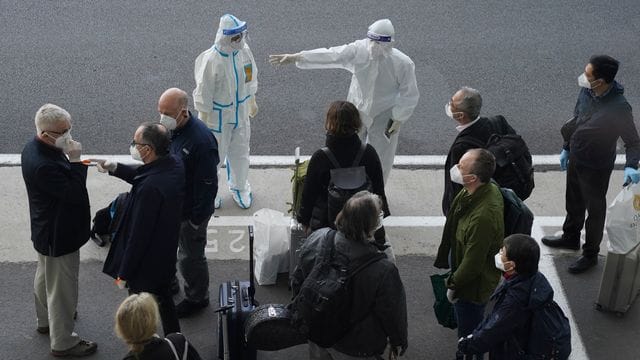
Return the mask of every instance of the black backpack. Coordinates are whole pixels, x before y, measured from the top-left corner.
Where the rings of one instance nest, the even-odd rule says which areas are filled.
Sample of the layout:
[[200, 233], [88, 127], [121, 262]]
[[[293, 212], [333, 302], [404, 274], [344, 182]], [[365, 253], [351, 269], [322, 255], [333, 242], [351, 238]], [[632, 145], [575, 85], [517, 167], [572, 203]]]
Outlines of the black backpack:
[[461, 140], [474, 146], [487, 149], [496, 157], [496, 168], [493, 177], [500, 186], [511, 189], [515, 192], [520, 199], [525, 200], [529, 197], [535, 187], [534, 178], [534, 172], [531, 155], [527, 145], [523, 138], [514, 131], [503, 116], [498, 115], [487, 119], [492, 134], [484, 145], [479, 139], [468, 137]]
[[384, 253], [378, 252], [368, 254], [350, 263], [346, 256], [335, 251], [335, 230], [330, 230], [320, 245], [320, 250], [313, 267], [302, 283], [298, 294], [294, 297], [291, 307], [293, 325], [310, 340], [322, 347], [327, 348], [331, 347], [346, 335], [353, 324], [350, 319], [353, 302], [351, 278], [371, 264], [386, 257]]
[[360, 162], [366, 149], [366, 144], [363, 142], [360, 148], [354, 159], [352, 166], [345, 168], [341, 167], [334, 155], [328, 147], [321, 148], [334, 167], [330, 171], [330, 181], [328, 187], [327, 207], [329, 224], [333, 225], [337, 215], [342, 209], [347, 200], [356, 193], [363, 190], [372, 191], [371, 181], [367, 174], [365, 166], [360, 166]]
[[499, 186], [503, 198], [504, 208], [504, 233], [505, 237], [512, 234], [522, 234], [531, 235], [531, 233], [534, 217], [533, 213], [515, 193], [515, 192], [508, 188], [501, 187]]
[[554, 300], [550, 300], [542, 306], [532, 310], [532, 314], [529, 325], [529, 336], [526, 349], [521, 349], [515, 339], [513, 342], [519, 350], [520, 358], [529, 359], [567, 360], [571, 352], [571, 331], [569, 321], [559, 306]]

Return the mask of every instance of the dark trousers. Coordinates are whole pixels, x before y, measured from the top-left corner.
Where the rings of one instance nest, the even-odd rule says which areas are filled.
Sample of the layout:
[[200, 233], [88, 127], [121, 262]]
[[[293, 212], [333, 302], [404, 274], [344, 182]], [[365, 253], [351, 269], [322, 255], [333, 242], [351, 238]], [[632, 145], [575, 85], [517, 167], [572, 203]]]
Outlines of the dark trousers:
[[[480, 304], [459, 299], [454, 305], [456, 319], [458, 326], [458, 338], [465, 337], [473, 332], [473, 331], [482, 321], [484, 317], [484, 313], [486, 304]], [[483, 359], [483, 354], [475, 354], [473, 355], [468, 355], [465, 359]]]
[[[606, 196], [612, 169], [592, 169], [577, 164], [570, 157], [566, 178], [566, 210], [567, 214], [563, 226], [563, 238], [579, 244], [581, 231], [584, 225], [586, 230], [585, 243], [582, 248], [584, 256], [597, 256], [600, 250], [600, 244], [602, 239], [607, 209]], [[585, 211], [589, 213], [585, 223]]]
[[203, 223], [199, 225], [198, 229], [194, 229], [189, 223], [189, 221], [182, 221], [180, 230], [178, 254], [178, 266], [181, 274], [185, 281], [184, 291], [186, 299], [192, 302], [199, 303], [209, 300], [208, 290], [209, 286], [209, 274], [207, 260], [205, 256], [205, 250], [207, 242], [207, 230], [209, 219], [208, 217]]
[[129, 287], [129, 294], [137, 294], [141, 292], [147, 292], [153, 295], [158, 305], [159, 313], [164, 333], [165, 336], [171, 333], [180, 332], [180, 327], [178, 318], [176, 314], [174, 301], [170, 289], [170, 282], [165, 286], [155, 290], [147, 289], [141, 289], [133, 287]]

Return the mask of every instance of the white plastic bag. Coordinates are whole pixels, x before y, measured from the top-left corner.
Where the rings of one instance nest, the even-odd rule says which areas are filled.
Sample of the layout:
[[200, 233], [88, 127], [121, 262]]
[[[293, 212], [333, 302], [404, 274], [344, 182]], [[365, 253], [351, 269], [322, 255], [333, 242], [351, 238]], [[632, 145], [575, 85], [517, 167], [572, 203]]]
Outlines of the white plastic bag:
[[633, 184], [624, 188], [616, 197], [609, 207], [607, 211], [606, 227], [609, 240], [608, 251], [615, 254], [626, 254], [634, 248], [640, 241], [639, 221], [640, 219], [640, 184]]
[[289, 249], [288, 234], [290, 218], [285, 216], [282, 212], [270, 209], [260, 209], [254, 213], [254, 250], [255, 268], [254, 272], [256, 281], [260, 285], [271, 285], [276, 283], [277, 275], [280, 272], [287, 272], [289, 264]]

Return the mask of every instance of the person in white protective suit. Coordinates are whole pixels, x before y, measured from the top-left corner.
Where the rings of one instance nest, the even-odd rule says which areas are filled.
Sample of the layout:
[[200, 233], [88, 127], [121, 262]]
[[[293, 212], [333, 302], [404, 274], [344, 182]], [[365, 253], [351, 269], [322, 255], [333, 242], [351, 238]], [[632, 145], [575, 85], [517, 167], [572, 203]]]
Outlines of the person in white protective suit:
[[401, 125], [409, 119], [418, 103], [419, 93], [416, 82], [414, 62], [406, 55], [392, 46], [394, 39], [394, 29], [390, 19], [381, 19], [370, 25], [366, 38], [341, 46], [303, 51], [293, 54], [270, 55], [269, 60], [273, 65], [295, 63], [299, 69], [339, 68], [347, 70], [353, 74], [347, 100], [352, 103], [359, 109], [365, 129], [360, 136], [376, 149], [382, 164], [385, 185], [393, 164], [398, 141], [398, 135]]
[[[258, 111], [255, 96], [258, 86], [256, 64], [252, 53], [245, 40], [247, 27], [246, 23], [229, 14], [225, 14], [220, 19], [214, 45], [200, 54], [195, 61], [194, 71], [196, 86], [193, 95], [195, 108], [199, 113], [199, 117], [212, 131], [218, 142], [220, 160], [225, 159], [228, 184], [233, 198], [240, 208], [246, 209], [251, 206], [253, 198], [248, 180], [250, 143], [250, 124], [249, 117], [255, 117]], [[220, 191], [215, 200], [215, 207], [219, 209], [221, 202]]]

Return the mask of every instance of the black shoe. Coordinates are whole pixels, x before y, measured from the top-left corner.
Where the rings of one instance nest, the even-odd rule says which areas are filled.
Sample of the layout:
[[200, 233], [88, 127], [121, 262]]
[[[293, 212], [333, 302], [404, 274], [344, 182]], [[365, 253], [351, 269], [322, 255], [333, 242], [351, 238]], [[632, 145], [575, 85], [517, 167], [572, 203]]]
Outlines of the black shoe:
[[583, 272], [597, 265], [597, 256], [580, 256], [574, 263], [569, 266], [568, 271], [573, 274], [578, 274]]
[[185, 318], [190, 316], [198, 312], [203, 309], [209, 305], [209, 300], [207, 299], [201, 302], [192, 302], [185, 299], [179, 303], [176, 307], [176, 313], [178, 318]]
[[560, 236], [544, 236], [541, 240], [543, 244], [544, 244], [550, 247], [558, 248], [562, 248], [574, 250], [580, 250], [580, 241], [574, 241], [568, 240]]

